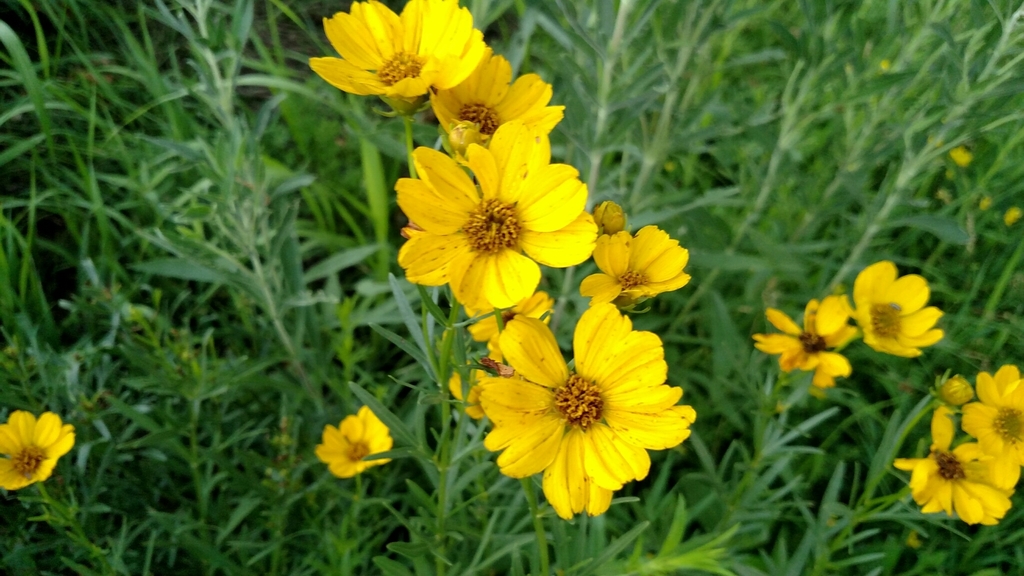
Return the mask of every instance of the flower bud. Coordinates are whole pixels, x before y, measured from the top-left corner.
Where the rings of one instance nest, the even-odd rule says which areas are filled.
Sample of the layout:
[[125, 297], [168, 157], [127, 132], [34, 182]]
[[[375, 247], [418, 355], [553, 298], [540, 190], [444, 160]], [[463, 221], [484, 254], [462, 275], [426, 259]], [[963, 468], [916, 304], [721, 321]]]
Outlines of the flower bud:
[[599, 230], [599, 234], [613, 235], [626, 228], [626, 216], [620, 205], [610, 201], [603, 202], [594, 209], [593, 215]]
[[955, 375], [944, 382], [939, 389], [939, 395], [942, 400], [948, 404], [958, 406], [966, 403], [974, 397], [974, 390], [966, 379], [959, 375]]
[[467, 121], [460, 121], [452, 126], [447, 135], [450, 152], [457, 157], [465, 157], [469, 146], [472, 144], [485, 145], [486, 137], [481, 133], [477, 124]]
[[[392, 98], [380, 96], [381, 100], [387, 104], [392, 110], [394, 115], [407, 116], [411, 116], [424, 109], [427, 100], [426, 96], [421, 96], [413, 98]], [[384, 115], [389, 116], [393, 115], [389, 113]]]

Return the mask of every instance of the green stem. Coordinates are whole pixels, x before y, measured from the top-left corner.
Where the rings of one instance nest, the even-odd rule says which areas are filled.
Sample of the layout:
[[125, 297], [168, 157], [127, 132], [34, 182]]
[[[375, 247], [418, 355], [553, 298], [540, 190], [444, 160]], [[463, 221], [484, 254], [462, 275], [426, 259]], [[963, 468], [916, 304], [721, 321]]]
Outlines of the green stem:
[[546, 576], [550, 575], [549, 563], [547, 539], [543, 524], [543, 520], [540, 514], [537, 499], [531, 478], [523, 478], [521, 481], [528, 503], [533, 521], [534, 528], [537, 542], [541, 575]]
[[407, 152], [407, 161], [409, 169], [410, 178], [418, 178], [413, 157], [414, 144], [413, 139], [413, 121], [411, 116], [403, 116], [403, 120], [405, 128], [405, 141]]

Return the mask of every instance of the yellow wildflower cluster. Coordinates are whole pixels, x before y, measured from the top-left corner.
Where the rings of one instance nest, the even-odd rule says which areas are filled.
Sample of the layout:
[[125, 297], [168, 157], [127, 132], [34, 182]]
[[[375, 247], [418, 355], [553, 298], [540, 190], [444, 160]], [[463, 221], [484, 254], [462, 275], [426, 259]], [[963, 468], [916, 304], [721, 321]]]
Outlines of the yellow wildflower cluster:
[[[921, 348], [933, 345], [943, 338], [943, 331], [934, 327], [943, 313], [936, 307], [926, 307], [930, 294], [928, 283], [923, 277], [914, 274], [898, 277], [897, 267], [890, 261], [881, 261], [865, 268], [857, 277], [854, 284], [854, 308], [846, 296], [828, 296], [821, 301], [811, 300], [805, 308], [802, 330], [787, 314], [771, 307], [767, 311], [767, 320], [784, 334], [754, 334], [755, 348], [769, 354], [780, 354], [779, 363], [784, 373], [795, 370], [814, 371], [812, 384], [819, 388], [834, 387], [836, 378], [850, 376], [852, 367], [847, 359], [838, 352], [850, 342], [862, 334], [864, 343], [876, 351], [902, 357], [916, 357], [922, 353]], [[850, 318], [854, 319], [860, 330], [848, 324]]]
[[[508, 476], [524, 477], [543, 472], [544, 493], [561, 518], [584, 511], [594, 516], [608, 509], [612, 492], [632, 480], [646, 477], [651, 463], [646, 450], [672, 448], [688, 437], [695, 410], [678, 404], [683, 390], [665, 385], [668, 371], [659, 337], [636, 330], [621, 312], [662, 293], [679, 289], [689, 282], [687, 249], [653, 225], [630, 234], [622, 207], [607, 201], [588, 213], [588, 189], [573, 166], [551, 162], [550, 132], [563, 117], [564, 106], [549, 106], [553, 88], [534, 73], [513, 79], [511, 64], [484, 44], [481, 33], [472, 28], [472, 15], [455, 0], [410, 0], [398, 15], [376, 0], [369, 0], [324, 21], [326, 35], [341, 57], [312, 58], [310, 67], [333, 86], [352, 94], [380, 96], [408, 121], [429, 101], [443, 136], [446, 153], [423, 147], [410, 151], [413, 177], [398, 179], [397, 203], [409, 220], [397, 259], [410, 282], [427, 286], [450, 286], [454, 306], [461, 304], [474, 323], [467, 329], [474, 340], [487, 343], [487, 356], [468, 366], [445, 379], [447, 391], [463, 402], [466, 416], [489, 419], [494, 425], [484, 445], [501, 453], [497, 463]], [[539, 290], [543, 267], [560, 268], [579, 265], [593, 256], [599, 272], [584, 278], [579, 290], [591, 303], [575, 328], [573, 369], [569, 369], [548, 326], [555, 300]], [[364, 407], [359, 416], [346, 418], [339, 429], [328, 425], [316, 455], [344, 478], [387, 460], [362, 461], [368, 455], [391, 448], [387, 429]]]

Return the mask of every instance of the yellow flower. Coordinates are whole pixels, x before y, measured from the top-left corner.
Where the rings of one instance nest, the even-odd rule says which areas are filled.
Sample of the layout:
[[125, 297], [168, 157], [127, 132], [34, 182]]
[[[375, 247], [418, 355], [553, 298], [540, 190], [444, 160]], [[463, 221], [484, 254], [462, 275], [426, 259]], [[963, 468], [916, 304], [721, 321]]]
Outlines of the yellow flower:
[[864, 333], [864, 342], [874, 350], [902, 357], [917, 357], [922, 353], [920, 348], [932, 345], [941, 340], [944, 334], [942, 330], [932, 328], [943, 314], [937, 307], [925, 307], [930, 295], [927, 281], [919, 275], [908, 275], [897, 278], [898, 270], [891, 261], [882, 261], [867, 267], [857, 276], [854, 286], [854, 299], [856, 307], [853, 316]]
[[[467, 395], [465, 411], [467, 415], [474, 419], [480, 419], [484, 417], [485, 413], [480, 405], [479, 400], [481, 389], [478, 383], [480, 379], [488, 376], [487, 372], [480, 370], [472, 370], [470, 376], [469, 390]], [[456, 399], [462, 401], [463, 399], [462, 381], [458, 371], [453, 371], [451, 378], [449, 380], [449, 391]]]
[[431, 95], [431, 104], [441, 127], [446, 132], [462, 120], [477, 124], [485, 140], [507, 121], [520, 120], [530, 131], [547, 135], [563, 117], [564, 106], [547, 106], [552, 96], [552, 87], [536, 74], [525, 74], [512, 82], [512, 72], [510, 64], [504, 57], [490, 54], [490, 50], [472, 73], [463, 82], [449, 89], [442, 89]]
[[388, 429], [367, 406], [362, 406], [355, 415], [349, 415], [342, 420], [339, 426], [325, 425], [322, 436], [322, 444], [317, 445], [315, 451], [317, 458], [328, 466], [331, 473], [340, 478], [350, 478], [364, 471], [368, 468], [388, 463], [391, 459], [382, 459], [367, 461], [361, 460], [366, 456], [391, 450], [393, 442]]
[[942, 401], [953, 406], [960, 406], [970, 401], [974, 395], [974, 391], [969, 382], [963, 377], [959, 375], [955, 375], [943, 383], [939, 389], [939, 396]]
[[323, 57], [310, 59], [310, 67], [327, 82], [344, 91], [359, 95], [378, 95], [393, 99], [411, 100], [426, 95], [430, 89], [450, 89], [466, 79], [485, 55], [487, 49], [480, 31], [474, 29], [472, 16], [466, 8], [460, 8], [457, 0], [410, 0], [399, 17], [380, 1], [352, 3], [350, 14], [340, 12], [324, 20], [325, 34], [341, 58]]
[[1013, 226], [1017, 221], [1019, 221], [1024, 213], [1021, 208], [1014, 206], [1005, 211], [1003, 219], [1004, 223], [1007, 227]]
[[588, 191], [572, 166], [550, 163], [550, 146], [546, 137], [530, 133], [521, 122], [507, 122], [494, 134], [489, 148], [470, 144], [467, 163], [480, 185], [479, 190], [457, 161], [437, 151], [421, 147], [413, 153], [419, 179], [400, 179], [396, 185], [399, 206], [421, 231], [411, 231], [397, 258], [411, 282], [434, 286], [449, 283], [457, 299], [472, 309], [510, 308], [535, 292], [541, 277], [538, 263], [553, 267], [567, 267], [581, 263], [592, 254], [597, 229], [591, 216], [584, 211]]
[[879, 66], [882, 71], [885, 72], [889, 71], [891, 67], [891, 61], [887, 59], [884, 59], [880, 61]]
[[594, 217], [599, 229], [599, 234], [613, 235], [626, 229], [626, 217], [622, 207], [614, 202], [606, 201], [596, 207], [593, 212]]
[[646, 226], [637, 232], [635, 238], [625, 231], [599, 237], [594, 252], [594, 260], [601, 272], [589, 276], [581, 282], [580, 291], [582, 295], [591, 297], [591, 305], [612, 302], [627, 306], [661, 293], [676, 290], [686, 285], [692, 277], [682, 271], [688, 262], [689, 252], [656, 226]]
[[974, 524], [994, 525], [1003, 517], [1011, 506], [1010, 496], [1013, 491], [1000, 489], [992, 485], [990, 480], [991, 468], [983, 461], [978, 460], [984, 456], [977, 443], [965, 443], [950, 451], [954, 430], [950, 409], [940, 405], [934, 412], [931, 426], [933, 442], [929, 456], [924, 458], [895, 459], [894, 466], [899, 469], [911, 472], [910, 486], [912, 495], [924, 513], [944, 511], [951, 516], [954, 510], [965, 523]]
[[560, 517], [567, 519], [584, 510], [591, 516], [603, 513], [609, 505], [612, 491], [619, 489], [628, 481], [647, 477], [651, 462], [646, 450], [672, 448], [687, 438], [696, 415], [692, 407], [675, 405], [682, 395], [682, 389], [665, 385], [668, 370], [661, 341], [653, 332], [632, 331], [632, 322], [609, 303], [588, 308], [577, 325], [574, 336], [575, 363], [573, 372], [566, 365], [552, 333], [539, 319], [516, 318], [499, 337], [506, 359], [523, 380], [488, 378], [482, 380], [481, 404], [495, 426], [485, 439], [484, 446], [493, 451], [504, 450], [496, 461], [504, 474], [520, 479], [544, 471], [543, 487], [546, 498]]
[[979, 203], [979, 209], [983, 211], [988, 210], [991, 206], [993, 202], [991, 196], [983, 196]]
[[956, 165], [962, 168], [968, 167], [971, 163], [973, 159], [973, 155], [966, 147], [961, 145], [950, 150], [949, 155], [950, 157]]
[[[510, 309], [501, 312], [502, 319], [505, 326], [514, 319], [518, 317], [540, 318], [546, 314], [545, 323], [550, 322], [550, 313], [555, 302], [546, 292], [538, 291], [531, 296], [521, 301]], [[499, 330], [493, 307], [485, 310], [476, 310], [467, 307], [467, 314], [471, 317], [487, 314], [483, 318], [469, 327], [469, 331], [473, 339], [478, 342], [493, 342], [499, 337]], [[492, 350], [501, 348], [495, 346]], [[501, 360], [499, 355], [495, 360]]]
[[1015, 365], [1003, 365], [994, 377], [985, 372], [979, 373], [977, 381], [977, 392], [980, 401], [964, 405], [962, 426], [965, 432], [977, 438], [983, 452], [994, 457], [993, 483], [999, 487], [1011, 488], [1017, 484], [1024, 461], [1024, 386], [1020, 386], [1020, 373]]
[[0, 425], [0, 453], [8, 457], [0, 460], [0, 488], [13, 491], [49, 478], [59, 458], [69, 452], [75, 443], [74, 425], [64, 424], [59, 416], [51, 412], [45, 412], [38, 419], [31, 413], [21, 410], [10, 413], [7, 423]]
[[769, 308], [766, 312], [767, 320], [785, 334], [754, 334], [755, 348], [769, 354], [781, 354], [779, 361], [781, 370], [788, 372], [798, 369], [805, 371], [814, 371], [813, 385], [819, 388], [835, 387], [835, 378], [850, 376], [852, 369], [849, 361], [839, 353], [826, 351], [827, 349], [843, 346], [857, 335], [857, 329], [847, 324], [849, 317], [849, 306], [844, 296], [828, 296], [822, 302], [812, 299], [805, 308], [803, 330], [788, 316], [777, 309]]

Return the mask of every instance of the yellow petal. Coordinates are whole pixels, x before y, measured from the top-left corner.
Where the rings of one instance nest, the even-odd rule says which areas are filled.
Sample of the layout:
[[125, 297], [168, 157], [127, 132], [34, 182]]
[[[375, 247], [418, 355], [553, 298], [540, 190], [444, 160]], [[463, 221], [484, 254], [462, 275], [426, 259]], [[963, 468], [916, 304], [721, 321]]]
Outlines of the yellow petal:
[[543, 134], [549, 134], [553, 129], [564, 117], [564, 106], [549, 106], [543, 108], [537, 109], [519, 117], [527, 127]]
[[441, 202], [450, 204], [459, 211], [468, 213], [476, 209], [480, 201], [480, 196], [473, 182], [461, 167], [455, 161], [445, 154], [425, 147], [419, 147], [414, 151], [413, 156], [419, 178], [429, 183], [435, 190]]
[[631, 246], [630, 257], [630, 268], [637, 271], [643, 272], [650, 282], [655, 283], [665, 282], [679, 276], [688, 262], [688, 251], [679, 245], [678, 241], [671, 238], [667, 233], [652, 225], [645, 227], [638, 231]]
[[470, 145], [467, 151], [468, 164], [479, 184], [483, 198], [497, 198], [500, 194], [501, 180], [495, 158], [489, 150], [478, 145]]
[[521, 119], [533, 111], [546, 106], [552, 97], [552, 86], [545, 82], [537, 74], [525, 74], [517, 79], [509, 89], [505, 98], [495, 108], [503, 118], [516, 119]]
[[39, 418], [36, 424], [31, 443], [38, 447], [44, 448], [56, 442], [59, 436], [61, 430], [62, 424], [60, 417], [51, 412], [45, 412]]
[[[902, 334], [897, 336], [897, 341], [899, 345], [909, 348], [916, 348], [925, 347], [933, 345], [939, 341], [944, 337], [944, 332], [939, 329], [934, 329], [926, 332], [918, 336], [906, 336]], [[921, 352], [917, 351], [918, 355]]]
[[349, 415], [342, 420], [339, 427], [342, 437], [350, 443], [355, 444], [363, 441], [365, 436], [365, 428], [364, 421], [356, 415]]
[[857, 310], [869, 309], [872, 304], [878, 302], [883, 302], [886, 292], [891, 284], [895, 281], [898, 273], [895, 265], [889, 261], [881, 261], [865, 268], [856, 278], [854, 284], [854, 299]]
[[[493, 135], [487, 148], [493, 156], [499, 173], [501, 177], [501, 183], [496, 198], [508, 204], [518, 203], [520, 192], [520, 187], [527, 175], [531, 158], [537, 147], [537, 139], [520, 121], [510, 121], [501, 125]], [[471, 152], [475, 145], [470, 145]]]
[[36, 422], [35, 416], [27, 411], [17, 410], [10, 414], [8, 418], [8, 425], [23, 445], [27, 445], [31, 443], [34, 437]]
[[448, 267], [448, 280], [455, 297], [458, 301], [474, 307], [481, 307], [494, 306], [484, 291], [488, 276], [493, 273], [494, 265], [494, 256], [477, 252], [469, 249], [452, 260]]
[[668, 410], [658, 413], [637, 413], [620, 410], [606, 410], [604, 414], [608, 424], [617, 435], [628, 442], [637, 446], [649, 449], [665, 449], [674, 447], [690, 436], [690, 421], [684, 418], [675, 410]]
[[630, 335], [632, 324], [629, 318], [625, 316], [612, 304], [598, 304], [591, 307], [581, 315], [574, 332], [573, 347], [575, 358], [575, 367], [578, 374], [602, 388], [610, 371], [612, 358], [617, 347]]
[[68, 453], [75, 444], [75, 439], [74, 426], [65, 423], [60, 430], [57, 439], [45, 449], [45, 454], [48, 459], [56, 459], [61, 457]]
[[984, 510], [980, 503], [964, 491], [959, 485], [959, 483], [953, 483], [952, 488], [952, 496], [955, 510], [962, 520], [968, 524], [977, 524], [984, 518]]
[[449, 282], [449, 269], [452, 262], [462, 256], [471, 253], [471, 247], [462, 233], [442, 236], [422, 233], [412, 236], [401, 248], [398, 255], [398, 263], [405, 269], [408, 280], [414, 283], [429, 286], [438, 286]]
[[499, 339], [501, 349], [509, 364], [526, 379], [535, 383], [552, 388], [563, 385], [569, 378], [568, 369], [553, 335], [548, 327], [541, 321], [530, 318], [519, 318], [508, 326]]
[[906, 336], [913, 337], [919, 337], [934, 326], [939, 319], [943, 316], [943, 312], [936, 307], [933, 306], [921, 309], [916, 312], [906, 315], [901, 318], [901, 333]]
[[0, 459], [0, 488], [11, 491], [20, 489], [28, 485], [30, 482], [24, 475], [14, 469], [12, 461], [5, 459]]
[[914, 313], [924, 307], [930, 297], [930, 292], [927, 281], [919, 275], [912, 274], [898, 278], [886, 291], [883, 301], [897, 304], [901, 309], [901, 314], [906, 315]]
[[831, 376], [838, 377], [848, 377], [852, 372], [852, 367], [847, 359], [843, 355], [833, 352], [818, 352], [817, 357], [819, 362], [818, 366], [818, 370], [823, 371]]
[[16, 429], [8, 424], [0, 424], [0, 454], [11, 455], [20, 452], [24, 445], [25, 445]]
[[376, 70], [380, 67], [384, 60], [373, 36], [363, 21], [345, 13], [337, 13], [331, 18], [324, 18], [323, 22], [325, 33], [333, 48], [346, 60], [350, 62], [355, 66], [367, 70]]
[[551, 232], [563, 229], [575, 220], [586, 208], [587, 188], [578, 178], [578, 171], [571, 166], [563, 164], [552, 164], [530, 172], [522, 184], [522, 191], [519, 197], [517, 206], [520, 214], [520, 221], [524, 228], [536, 232]]
[[621, 294], [621, 285], [616, 278], [610, 276], [605, 274], [597, 273], [584, 278], [580, 286], [580, 292], [582, 296], [591, 298], [591, 305], [610, 303]]
[[476, 208], [475, 204], [467, 201], [461, 205], [450, 201], [431, 186], [424, 180], [402, 178], [396, 184], [398, 203], [404, 213], [411, 221], [428, 233], [438, 235], [450, 235], [460, 230], [467, 223], [471, 211]]
[[815, 333], [824, 336], [833, 334], [841, 330], [847, 326], [849, 315], [849, 305], [844, 301], [846, 296], [828, 296], [822, 300], [817, 310], [815, 322]]
[[345, 60], [331, 57], [310, 58], [309, 62], [310, 68], [331, 85], [346, 92], [358, 95], [374, 95], [387, 93], [388, 87], [383, 84], [375, 73], [364, 70]]
[[551, 464], [555, 457], [562, 442], [564, 427], [564, 421], [559, 417], [552, 414], [536, 422], [528, 432], [519, 436], [509, 444], [498, 458], [497, 463], [503, 474], [515, 478], [524, 478], [541, 472]]
[[632, 237], [628, 232], [622, 231], [612, 235], [602, 235], [597, 238], [593, 256], [598, 268], [604, 273], [617, 279], [626, 273], [629, 269], [630, 251]]
[[950, 409], [944, 406], [939, 406], [934, 410], [931, 426], [931, 430], [933, 441], [933, 449], [944, 451], [948, 451], [953, 439], [954, 431], [954, 426], [951, 418], [952, 416]]
[[586, 260], [593, 252], [597, 235], [597, 228], [591, 215], [583, 211], [565, 228], [551, 232], [522, 231], [519, 242], [525, 253], [538, 263], [551, 267], [562, 268], [579, 264]]
[[588, 364], [586, 371], [598, 384], [609, 403], [614, 403], [619, 395], [631, 394], [635, 391], [651, 395], [651, 401], [660, 397], [653, 389], [664, 383], [667, 377], [667, 366], [661, 341], [657, 335], [647, 331], [633, 331], [614, 344], [615, 348], [608, 351], [603, 361], [599, 359], [596, 365]]
[[598, 486], [592, 482], [591, 484], [589, 498], [586, 507], [587, 514], [592, 517], [600, 515], [607, 511], [610, 506], [613, 494], [611, 490], [605, 489]]
[[759, 350], [768, 354], [780, 354], [795, 349], [802, 349], [802, 345], [799, 340], [791, 336], [783, 334], [756, 334], [752, 336], [756, 342], [754, 347]]
[[489, 260], [489, 267], [484, 278], [484, 295], [487, 302], [495, 308], [506, 308], [511, 307], [533, 293], [540, 282], [541, 274], [539, 266], [532, 260], [523, 255], [511, 250], [502, 250], [492, 256]]
[[544, 474], [543, 487], [546, 498], [561, 518], [569, 519], [576, 513], [583, 511], [589, 496], [591, 482], [585, 471], [584, 465], [582, 432], [574, 427], [564, 437], [556, 457]]
[[586, 472], [592, 479], [594, 484], [609, 490], [618, 490], [628, 481], [646, 478], [650, 468], [650, 459], [646, 451], [621, 440], [615, 434], [606, 424], [598, 423], [588, 429], [584, 435], [585, 445], [584, 461]]
[[779, 310], [769, 307], [766, 311], [766, 317], [770, 323], [783, 332], [792, 336], [799, 336], [803, 333], [801, 329], [790, 317]]

